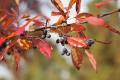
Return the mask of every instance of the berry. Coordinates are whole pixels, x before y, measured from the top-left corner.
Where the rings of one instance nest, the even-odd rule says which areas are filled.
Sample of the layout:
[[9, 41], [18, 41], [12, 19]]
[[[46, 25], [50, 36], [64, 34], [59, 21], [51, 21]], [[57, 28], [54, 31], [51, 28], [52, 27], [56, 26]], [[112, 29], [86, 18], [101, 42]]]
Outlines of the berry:
[[84, 42], [89, 46], [92, 46], [90, 45], [94, 44], [94, 40], [93, 39], [89, 39]]
[[47, 35], [48, 31], [46, 30], [44, 30], [43, 33], [45, 35]]
[[57, 38], [56, 43], [59, 43], [61, 41], [58, 39]]
[[52, 36], [49, 34], [45, 37], [50, 38]]
[[70, 56], [70, 53], [66, 53], [67, 56]]

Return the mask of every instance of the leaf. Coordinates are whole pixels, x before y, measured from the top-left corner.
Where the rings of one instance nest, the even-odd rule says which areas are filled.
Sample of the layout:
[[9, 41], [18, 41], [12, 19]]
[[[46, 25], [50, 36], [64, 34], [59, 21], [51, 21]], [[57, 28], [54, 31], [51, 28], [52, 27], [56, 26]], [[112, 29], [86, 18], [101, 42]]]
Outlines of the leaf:
[[67, 40], [68, 44], [72, 45], [70, 46], [79, 47], [86, 47], [87, 46], [85, 42], [86, 39], [84, 38], [72, 37], [67, 37]]
[[80, 11], [81, 3], [81, 0], [76, 0], [76, 9], [77, 15]]
[[60, 12], [64, 14], [64, 8], [62, 3], [61, 0], [51, 0], [51, 1], [54, 5]]
[[104, 21], [103, 19], [92, 16], [91, 17], [87, 17], [86, 20], [87, 22], [93, 25], [98, 26], [102, 26], [110, 30], [111, 31], [120, 35], [120, 32], [105, 22]]
[[21, 57], [18, 51], [16, 50], [18, 49], [14, 49], [14, 57], [16, 65], [16, 71], [18, 71], [20, 64]]
[[26, 23], [22, 26], [18, 28], [15, 32], [11, 33], [12, 34], [7, 37], [8, 38], [10, 38], [17, 35], [21, 35], [25, 30], [25, 27], [35, 20], [37, 18], [41, 16], [38, 15], [34, 17], [27, 21], [27, 23]]
[[3, 60], [5, 56], [8, 51], [9, 48], [7, 47], [4, 49], [3, 50], [0, 54], [0, 61], [2, 61]]
[[52, 24], [55, 26], [56, 25], [62, 24], [63, 20], [64, 22], [64, 17], [61, 15], [56, 23]]
[[79, 13], [75, 18], [77, 19], [82, 18], [86, 18], [94, 15], [90, 14], [92, 13], [88, 13], [84, 12], [85, 13]]
[[39, 26], [43, 26], [44, 24], [45, 23], [38, 20], [33, 20], [34, 23]]
[[19, 7], [20, 1], [20, 0], [15, 0], [16, 3]]
[[51, 58], [53, 48], [52, 50], [52, 48], [48, 43], [48, 42], [44, 40], [39, 38], [35, 38], [34, 40], [33, 38], [33, 43], [39, 50], [45, 57], [49, 59], [50, 58]]
[[100, 8], [107, 4], [111, 1], [113, 0], [102, 0], [102, 1], [98, 3], [94, 6], [96, 6], [96, 8]]
[[85, 52], [88, 57], [90, 62], [91, 62], [93, 68], [96, 72], [96, 66], [97, 64], [95, 59], [93, 55], [93, 53], [92, 55], [90, 51], [86, 49]]
[[5, 41], [7, 39], [1, 36], [0, 37], [0, 47]]
[[53, 11], [51, 12], [51, 16], [57, 16], [62, 15], [61, 12], [57, 12]]
[[80, 32], [85, 30], [85, 27], [83, 25], [75, 23], [71, 24], [70, 23], [71, 30], [69, 31], [75, 31]]
[[68, 12], [69, 10], [69, 8], [70, 10], [75, 2], [75, 0], [70, 0], [68, 7]]
[[74, 47], [73, 46], [71, 55], [72, 61], [75, 67], [79, 70], [82, 64], [83, 59], [83, 55], [80, 51], [79, 48]]

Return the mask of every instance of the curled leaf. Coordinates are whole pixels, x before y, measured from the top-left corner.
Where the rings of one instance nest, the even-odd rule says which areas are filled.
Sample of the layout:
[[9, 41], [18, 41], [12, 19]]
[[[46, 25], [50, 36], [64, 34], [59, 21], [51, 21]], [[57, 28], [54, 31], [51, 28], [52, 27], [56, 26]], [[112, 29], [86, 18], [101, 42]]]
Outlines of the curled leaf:
[[75, 67], [79, 70], [82, 64], [83, 59], [83, 55], [80, 51], [79, 48], [75, 47], [74, 48], [73, 46], [71, 55], [72, 61]]

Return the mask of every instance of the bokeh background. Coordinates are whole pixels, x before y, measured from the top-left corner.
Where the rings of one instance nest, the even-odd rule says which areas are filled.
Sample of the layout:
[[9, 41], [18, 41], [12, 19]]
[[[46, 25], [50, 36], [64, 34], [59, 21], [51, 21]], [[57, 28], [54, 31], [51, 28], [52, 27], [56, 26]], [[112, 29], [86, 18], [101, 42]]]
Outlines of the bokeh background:
[[[16, 78], [14, 79], [17, 80], [120, 80], [120, 36], [114, 33], [113, 33], [106, 29], [102, 27], [95, 27], [91, 25], [87, 24], [86, 23], [87, 29], [86, 34], [91, 37], [98, 40], [108, 41], [112, 41], [112, 44], [107, 45], [98, 43], [96, 43], [91, 47], [91, 51], [92, 51], [97, 61], [97, 69], [98, 69], [97, 73], [93, 70], [91, 65], [86, 55], [84, 55], [84, 61], [82, 66], [80, 70], [79, 71], [75, 69], [75, 68], [72, 64], [70, 57], [62, 56], [60, 53], [60, 47], [58, 47], [58, 45], [53, 44], [54, 48], [54, 53], [53, 51], [52, 59], [48, 60], [42, 55], [38, 53], [40, 52], [36, 49], [34, 50], [30, 50], [29, 52], [32, 56], [30, 61], [24, 61], [23, 59], [22, 64], [20, 70], [17, 72], [13, 72], [13, 71], [8, 69], [4, 63], [1, 63], [0, 72], [1, 73], [0, 76], [4, 77], [3, 73], [6, 73], [5, 77], [6, 76], [9, 75]], [[20, 7], [19, 6], [20, 12], [20, 14], [29, 14], [34, 15], [41, 12], [42, 13], [47, 16], [51, 18], [51, 20], [50, 24], [54, 23], [58, 17], [52, 17], [50, 16], [50, 12], [56, 8], [51, 4], [50, 0], [21, 0]], [[89, 12], [95, 15], [99, 14], [99, 13], [103, 14], [111, 11], [120, 8], [120, 0], [114, 0], [102, 8], [100, 9], [95, 8], [95, 3], [102, 1], [100, 0], [82, 0], [82, 4], [81, 8], [82, 8], [81, 12]], [[104, 20], [108, 23], [113, 26], [120, 31], [120, 14], [118, 13], [116, 13], [109, 16], [104, 17]], [[68, 4], [69, 0], [62, 0], [62, 1], [66, 7]], [[7, 80], [14, 80], [11, 78], [7, 79], [4, 79]], [[3, 79], [0, 79], [0, 80], [5, 80]]]

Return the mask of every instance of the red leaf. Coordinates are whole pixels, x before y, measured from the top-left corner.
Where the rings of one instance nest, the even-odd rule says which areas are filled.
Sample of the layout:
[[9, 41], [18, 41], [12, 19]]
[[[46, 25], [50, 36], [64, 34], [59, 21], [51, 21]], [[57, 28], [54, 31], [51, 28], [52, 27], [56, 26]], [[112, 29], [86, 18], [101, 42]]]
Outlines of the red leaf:
[[102, 26], [110, 30], [111, 31], [120, 35], [120, 32], [105, 22], [104, 21], [103, 19], [91, 16], [92, 17], [87, 17], [86, 20], [87, 22], [93, 25], [98, 26]]
[[34, 40], [33, 38], [33, 43], [39, 50], [46, 58], [51, 58], [52, 52], [52, 48], [48, 43], [48, 42], [44, 40], [39, 38], [40, 39], [36, 38]]
[[4, 43], [6, 39], [5, 38], [0, 36], [0, 46]]
[[87, 46], [85, 42], [85, 38], [72, 37], [68, 37], [67, 40], [68, 44], [69, 44], [75, 47], [86, 47]]
[[69, 25], [71, 26], [71, 31], [75, 31], [80, 32], [85, 30], [86, 28], [82, 25], [74, 23]]
[[93, 53], [92, 55], [90, 51], [86, 49], [85, 52], [89, 59], [89, 61], [90, 61], [92, 65], [94, 70], [96, 71], [96, 66], [97, 64], [95, 59], [93, 55]]
[[7, 37], [8, 38], [10, 38], [17, 35], [21, 35], [25, 30], [25, 27], [28, 25], [37, 18], [41, 16], [38, 15], [30, 19], [29, 20], [29, 21], [22, 26], [18, 28], [15, 32], [11, 33], [12, 34]]
[[43, 26], [44, 24], [44, 23], [38, 20], [33, 20], [34, 23], [39, 26]]
[[104, 0], [96, 4], [96, 8], [100, 8], [107, 4], [111, 1], [113, 0]]

